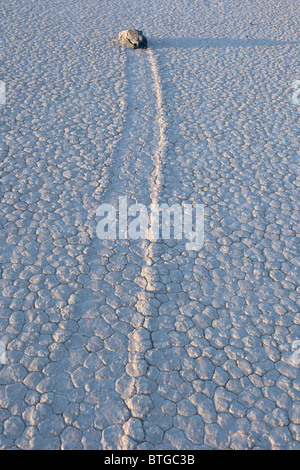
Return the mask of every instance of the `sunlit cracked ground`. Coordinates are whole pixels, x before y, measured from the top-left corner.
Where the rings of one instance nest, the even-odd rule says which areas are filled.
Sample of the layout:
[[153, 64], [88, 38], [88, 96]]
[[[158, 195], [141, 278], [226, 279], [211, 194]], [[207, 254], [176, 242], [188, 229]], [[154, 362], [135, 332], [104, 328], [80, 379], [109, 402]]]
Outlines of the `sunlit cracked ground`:
[[[298, 35], [299, 3], [295, 0], [273, 0], [244, 2], [237, 0], [169, 0], [161, 1], [77, 0], [3, 0], [1, 6], [1, 79], [6, 85], [6, 104], [1, 104], [1, 286], [0, 339], [6, 350], [0, 365], [0, 447], [9, 449], [300, 449], [300, 356], [294, 346], [299, 339], [299, 104], [293, 99], [295, 80], [300, 80]], [[116, 204], [119, 195], [147, 206], [152, 202], [205, 204], [205, 236], [203, 248], [189, 252], [182, 240], [100, 240], [96, 235], [98, 205], [105, 203]], [[149, 42], [149, 50], [127, 50], [113, 41], [121, 30], [131, 27], [142, 29]]]

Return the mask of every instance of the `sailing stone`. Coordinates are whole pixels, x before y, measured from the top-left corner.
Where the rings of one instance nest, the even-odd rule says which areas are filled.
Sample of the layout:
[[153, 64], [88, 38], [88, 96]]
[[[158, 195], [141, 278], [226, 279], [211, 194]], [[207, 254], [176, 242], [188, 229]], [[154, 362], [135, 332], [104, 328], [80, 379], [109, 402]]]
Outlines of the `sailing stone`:
[[123, 44], [131, 48], [137, 49], [138, 48], [147, 48], [147, 38], [144, 36], [142, 31], [137, 30], [133, 29], [129, 29], [129, 30], [120, 31], [118, 41]]

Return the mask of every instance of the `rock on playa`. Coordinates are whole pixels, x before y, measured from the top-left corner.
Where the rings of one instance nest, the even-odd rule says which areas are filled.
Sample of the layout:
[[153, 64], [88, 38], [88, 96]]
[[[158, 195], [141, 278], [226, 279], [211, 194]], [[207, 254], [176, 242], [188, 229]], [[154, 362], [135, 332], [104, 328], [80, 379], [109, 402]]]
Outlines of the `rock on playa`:
[[142, 31], [137, 30], [133, 29], [129, 29], [129, 30], [120, 31], [118, 41], [123, 44], [131, 48], [137, 49], [138, 48], [147, 48], [147, 38], [144, 36]]

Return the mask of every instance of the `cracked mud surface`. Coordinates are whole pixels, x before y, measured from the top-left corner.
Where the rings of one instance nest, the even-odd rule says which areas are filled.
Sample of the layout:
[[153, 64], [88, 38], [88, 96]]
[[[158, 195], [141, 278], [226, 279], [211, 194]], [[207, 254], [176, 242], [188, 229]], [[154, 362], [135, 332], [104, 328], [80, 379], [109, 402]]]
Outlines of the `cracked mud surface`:
[[[6, 345], [7, 363], [0, 366], [0, 448], [7, 449], [300, 449], [300, 368], [292, 360], [292, 343], [300, 338], [299, 315], [299, 107], [291, 102], [293, 80], [300, 79], [297, 2], [271, 0], [244, 5], [236, 0], [227, 2], [182, 0], [146, 3], [140, 12], [135, 1], [125, 5], [119, 1], [3, 1], [3, 58], [0, 78], [7, 86], [7, 103], [1, 106], [1, 254], [0, 338]], [[98, 240], [96, 209], [102, 202], [116, 204], [119, 196], [138, 203], [205, 203], [205, 244], [199, 252], [186, 250], [185, 244], [177, 241]], [[128, 50], [112, 41], [122, 29], [133, 26], [143, 30], [149, 40], [149, 50]]]

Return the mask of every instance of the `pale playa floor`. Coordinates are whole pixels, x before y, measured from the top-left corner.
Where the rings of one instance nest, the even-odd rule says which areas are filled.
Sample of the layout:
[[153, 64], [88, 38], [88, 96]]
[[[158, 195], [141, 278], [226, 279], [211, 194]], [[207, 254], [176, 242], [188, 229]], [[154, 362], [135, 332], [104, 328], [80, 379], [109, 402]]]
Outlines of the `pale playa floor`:
[[[296, 0], [239, 1], [175, 0], [136, 2], [108, 1], [4, 0], [1, 14], [3, 63], [0, 77], [7, 85], [7, 104], [1, 107], [2, 214], [1, 241], [2, 291], [0, 321], [0, 338], [7, 347], [7, 364], [0, 367], [0, 445], [2, 449], [217, 449], [300, 449], [300, 399], [299, 365], [292, 363], [292, 342], [300, 339], [299, 316], [299, 245], [297, 235], [299, 216], [299, 106], [292, 103], [293, 81], [300, 79], [298, 27], [300, 6]], [[103, 202], [115, 203], [120, 195], [147, 205], [152, 201], [205, 203], [205, 246], [198, 252], [187, 252], [183, 242], [101, 241], [96, 236], [96, 208]], [[143, 30], [150, 42], [148, 51], [126, 50], [112, 41], [122, 29], [133, 27]]]

